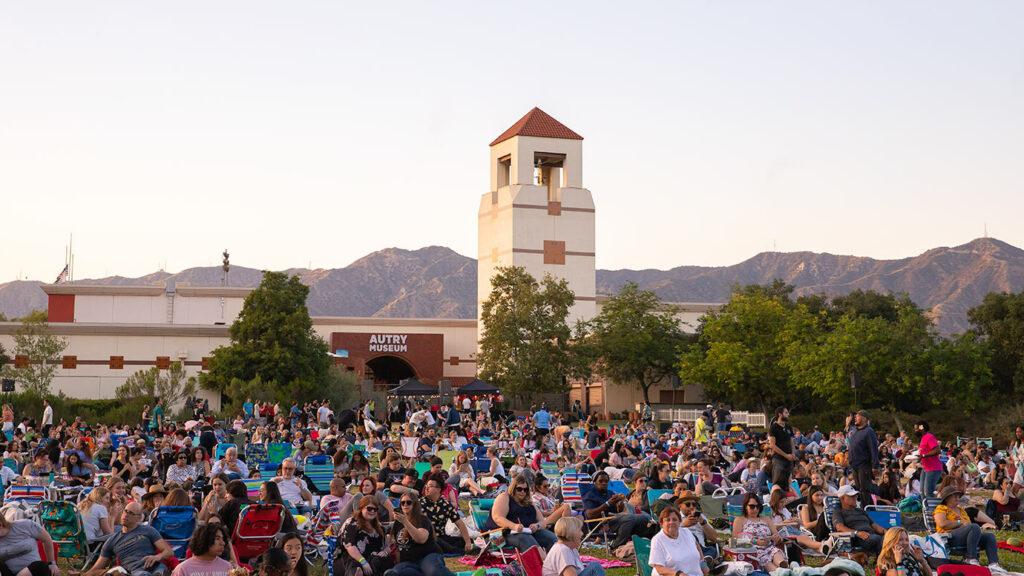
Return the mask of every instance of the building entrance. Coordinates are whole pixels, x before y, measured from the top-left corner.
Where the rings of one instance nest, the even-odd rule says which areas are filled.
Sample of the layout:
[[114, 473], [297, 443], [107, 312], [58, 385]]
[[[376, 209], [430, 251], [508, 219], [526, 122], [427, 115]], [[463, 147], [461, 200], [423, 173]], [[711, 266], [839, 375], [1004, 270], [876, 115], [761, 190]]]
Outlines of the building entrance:
[[410, 364], [401, 358], [389, 355], [384, 355], [372, 359], [366, 362], [366, 366], [364, 377], [368, 379], [372, 379], [375, 383], [384, 383], [398, 385], [401, 380], [417, 377], [415, 372]]

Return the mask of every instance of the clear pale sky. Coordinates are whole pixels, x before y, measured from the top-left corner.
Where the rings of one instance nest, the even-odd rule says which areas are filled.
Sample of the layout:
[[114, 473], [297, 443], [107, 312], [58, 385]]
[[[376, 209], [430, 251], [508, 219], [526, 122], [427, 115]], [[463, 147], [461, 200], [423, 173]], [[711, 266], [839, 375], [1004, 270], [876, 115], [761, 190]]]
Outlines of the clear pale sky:
[[443, 245], [475, 258], [477, 200], [489, 188], [488, 143], [535, 105], [584, 136], [584, 180], [597, 204], [597, 261], [600, 268], [668, 268], [680, 265], [730, 265], [772, 248], [898, 258], [988, 235], [1024, 247], [1024, 2], [958, 2], [479, 2], [15, 2], [0, 2], [0, 193], [4, 215], [0, 233], [0, 283], [22, 277], [52, 282], [62, 267], [68, 234], [74, 235], [78, 279], [215, 265], [226, 247], [237, 265], [263, 268], [340, 267], [381, 248]]

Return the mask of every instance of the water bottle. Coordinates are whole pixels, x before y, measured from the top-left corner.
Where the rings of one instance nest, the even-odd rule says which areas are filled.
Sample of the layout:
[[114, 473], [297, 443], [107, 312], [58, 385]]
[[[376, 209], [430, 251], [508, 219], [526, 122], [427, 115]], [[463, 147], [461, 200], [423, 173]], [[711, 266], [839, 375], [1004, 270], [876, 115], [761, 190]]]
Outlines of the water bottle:
[[54, 473], [51, 471], [48, 476], [48, 485], [51, 485], [51, 487], [54, 483]]

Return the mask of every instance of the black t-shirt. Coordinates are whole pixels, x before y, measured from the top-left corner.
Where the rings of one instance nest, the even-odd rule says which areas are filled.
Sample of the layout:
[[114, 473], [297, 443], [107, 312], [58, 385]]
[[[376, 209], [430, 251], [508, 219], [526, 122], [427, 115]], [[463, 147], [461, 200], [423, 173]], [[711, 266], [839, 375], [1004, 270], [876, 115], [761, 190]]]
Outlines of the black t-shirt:
[[775, 444], [779, 449], [788, 454], [793, 454], [792, 438], [793, 434], [792, 428], [787, 424], [780, 424], [779, 420], [774, 420], [771, 425], [768, 434], [775, 440]]
[[718, 423], [726, 423], [730, 415], [729, 411], [723, 408], [716, 411], [716, 419]]
[[423, 515], [419, 526], [428, 530], [429, 535], [426, 541], [421, 544], [417, 543], [408, 533], [405, 529], [402, 523], [396, 521], [393, 526], [391, 533], [394, 538], [397, 545], [399, 562], [413, 562], [417, 563], [430, 553], [441, 553], [441, 550], [437, 543], [433, 527], [427, 516]]
[[393, 484], [400, 483], [405, 474], [405, 470], [401, 468], [397, 470], [392, 470], [389, 465], [380, 470], [377, 478], [378, 482], [383, 483], [385, 489], [389, 489]]
[[596, 468], [600, 470], [608, 466], [609, 460], [609, 454], [607, 450], [603, 450], [594, 457], [594, 461]]

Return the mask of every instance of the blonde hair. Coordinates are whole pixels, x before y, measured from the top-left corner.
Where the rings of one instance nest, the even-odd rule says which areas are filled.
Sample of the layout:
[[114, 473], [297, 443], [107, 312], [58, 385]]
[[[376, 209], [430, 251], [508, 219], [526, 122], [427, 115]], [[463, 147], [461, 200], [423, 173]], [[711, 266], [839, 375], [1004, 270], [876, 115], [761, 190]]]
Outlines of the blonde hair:
[[561, 540], [574, 540], [581, 539], [582, 535], [582, 520], [578, 517], [570, 517], [559, 518], [556, 522], [554, 528], [555, 535]]
[[897, 567], [893, 550], [898, 543], [900, 538], [904, 534], [908, 532], [902, 527], [890, 527], [885, 532], [881, 550], [876, 562], [877, 567], [884, 570], [893, 569]]
[[79, 503], [78, 507], [82, 514], [86, 514], [94, 504], [101, 504], [102, 498], [110, 493], [108, 489], [102, 486], [97, 486], [92, 489], [84, 500]]

